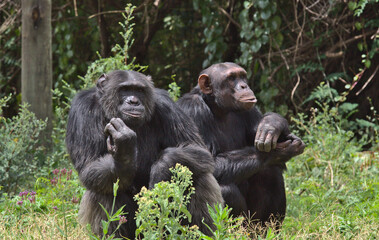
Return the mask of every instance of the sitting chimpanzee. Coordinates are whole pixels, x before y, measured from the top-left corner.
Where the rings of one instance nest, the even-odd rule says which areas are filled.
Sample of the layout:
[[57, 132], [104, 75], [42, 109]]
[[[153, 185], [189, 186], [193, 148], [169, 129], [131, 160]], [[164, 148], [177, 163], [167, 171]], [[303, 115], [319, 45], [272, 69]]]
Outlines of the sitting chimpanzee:
[[190, 116], [194, 119], [207, 146], [215, 158], [216, 163], [214, 175], [220, 184], [225, 203], [233, 208], [232, 214], [244, 214], [258, 220], [259, 223], [269, 221], [271, 216], [275, 216], [278, 223], [284, 219], [286, 204], [285, 190], [282, 172], [285, 167], [285, 162], [292, 157], [302, 153], [305, 146], [302, 140], [289, 132], [287, 120], [275, 113], [268, 113], [263, 116], [254, 106], [257, 101], [253, 91], [248, 87], [246, 71], [238, 65], [233, 63], [218, 63], [202, 71], [198, 79], [198, 85], [189, 93], [184, 95], [178, 102], [179, 106]]
[[[90, 223], [94, 233], [101, 235], [102, 231], [101, 220], [107, 216], [99, 204], [103, 205], [107, 211], [111, 211], [113, 196], [113, 184], [119, 178], [119, 190], [116, 201], [115, 210], [125, 205], [124, 209], [127, 213], [127, 223], [123, 224], [119, 230], [118, 235], [130, 238], [134, 238], [136, 226], [134, 217], [137, 206], [133, 199], [134, 195], [139, 192], [142, 186], [153, 187], [155, 183], [165, 180], [169, 180], [171, 176], [169, 169], [179, 163], [189, 168], [193, 174], [193, 185], [196, 191], [192, 197], [188, 208], [192, 215], [192, 224], [198, 225], [203, 232], [209, 234], [208, 228], [202, 224], [202, 218], [208, 226], [214, 226], [208, 214], [207, 204], [223, 203], [220, 187], [213, 175], [214, 165], [214, 160], [204, 144], [193, 121], [184, 114], [173, 102], [169, 97], [166, 91], [154, 88], [151, 78], [135, 71], [124, 71], [118, 70], [103, 75], [98, 79], [96, 87], [78, 93], [73, 100], [68, 120], [66, 143], [72, 161], [79, 174], [79, 178], [87, 190], [84, 195], [80, 207], [79, 216], [80, 222], [85, 224]], [[110, 232], [115, 230], [117, 223], [111, 223]]]

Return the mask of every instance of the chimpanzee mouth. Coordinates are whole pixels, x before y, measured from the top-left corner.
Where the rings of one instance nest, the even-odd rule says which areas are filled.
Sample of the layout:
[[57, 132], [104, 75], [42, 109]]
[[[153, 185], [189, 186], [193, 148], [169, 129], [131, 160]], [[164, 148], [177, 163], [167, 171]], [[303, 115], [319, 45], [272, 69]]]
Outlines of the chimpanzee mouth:
[[136, 118], [138, 118], [142, 116], [143, 112], [139, 111], [124, 111], [124, 114], [131, 117]]
[[257, 99], [255, 98], [244, 98], [240, 99], [241, 102], [250, 103], [256, 103], [257, 101]]

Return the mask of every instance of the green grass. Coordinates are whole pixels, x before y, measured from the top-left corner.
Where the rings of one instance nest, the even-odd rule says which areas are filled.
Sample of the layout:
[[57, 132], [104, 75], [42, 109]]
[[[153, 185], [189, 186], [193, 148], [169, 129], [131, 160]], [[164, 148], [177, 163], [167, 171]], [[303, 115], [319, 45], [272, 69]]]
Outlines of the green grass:
[[[268, 229], [266, 236], [257, 236], [258, 239], [379, 239], [379, 146], [373, 147], [374, 151], [361, 152], [361, 146], [365, 144], [353, 138], [353, 134], [342, 127], [340, 117], [335, 112], [324, 111], [308, 119], [300, 115], [298, 119], [294, 120], [300, 131], [307, 146], [303, 154], [292, 159], [287, 164], [288, 168], [285, 175], [287, 198], [287, 214], [280, 232], [276, 233]], [[39, 178], [35, 185], [36, 201], [30, 201], [31, 193], [27, 196], [13, 196], [3, 195], [0, 199], [0, 239], [90, 239], [89, 235], [85, 229], [78, 224], [77, 219], [78, 206], [77, 199], [82, 196], [84, 189], [79, 185], [79, 181], [76, 173], [63, 169], [52, 171], [50, 179]], [[219, 230], [230, 239], [241, 239], [238, 234], [254, 236], [254, 232], [241, 226], [241, 220], [233, 221], [224, 216], [218, 223], [226, 227], [225, 231]], [[159, 201], [160, 193], [157, 189], [156, 195], [152, 194], [154, 201]], [[238, 228], [232, 227], [230, 223], [237, 224]], [[151, 215], [148, 210], [144, 217]], [[377, 138], [372, 145], [378, 144]]]
[[285, 175], [287, 187], [287, 216], [284, 222], [282, 230], [278, 237], [286, 239], [294, 238], [295, 239], [375, 239], [379, 238], [378, 232], [379, 226], [379, 189], [378, 152], [354, 153], [349, 161], [349, 168], [344, 171], [333, 168], [331, 163], [326, 163], [317, 169], [298, 171], [300, 165], [304, 165], [312, 150], [308, 149], [303, 156], [293, 159], [289, 164], [288, 170]]
[[[327, 161], [323, 162], [313, 157], [316, 152], [308, 147], [304, 154], [291, 160], [288, 164], [288, 169], [285, 174], [287, 197], [287, 215], [279, 234], [270, 233], [265, 239], [378, 239], [379, 220], [379, 152], [371, 152], [353, 153], [348, 161], [348, 168], [343, 171], [338, 167]], [[46, 186], [37, 192], [37, 198], [36, 203], [41, 207], [34, 207], [27, 199], [21, 207], [17, 205], [20, 196], [12, 198], [2, 198], [0, 222], [0, 239], [89, 239], [89, 236], [84, 228], [77, 223], [77, 213], [78, 205], [67, 198], [62, 200], [64, 191], [67, 195], [78, 192], [78, 185], [72, 185], [71, 181], [53, 186]], [[40, 193], [45, 195], [40, 203], [38, 201]], [[312, 168], [308, 166], [315, 161], [319, 161]], [[57, 205], [57, 210], [52, 209], [53, 204]], [[60, 201], [54, 200], [61, 197]], [[46, 194], [49, 189], [50, 194]]]

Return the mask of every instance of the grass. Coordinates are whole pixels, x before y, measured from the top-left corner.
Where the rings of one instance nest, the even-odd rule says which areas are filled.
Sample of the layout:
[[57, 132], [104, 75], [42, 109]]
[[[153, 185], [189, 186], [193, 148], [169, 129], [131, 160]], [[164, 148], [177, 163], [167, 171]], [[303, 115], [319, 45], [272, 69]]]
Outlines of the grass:
[[[324, 164], [324, 168], [319, 169], [322, 174], [322, 178], [316, 178], [308, 171], [297, 171], [299, 165], [304, 164], [303, 162], [310, 153], [305, 151], [304, 156], [296, 158], [289, 164], [289, 168], [285, 175], [287, 186], [287, 216], [284, 222], [282, 230], [278, 237], [286, 239], [378, 239], [379, 219], [379, 160], [379, 152], [355, 153], [349, 163], [350, 167], [345, 172], [338, 169], [332, 169], [330, 164]], [[333, 175], [330, 173], [334, 170]], [[292, 170], [296, 168], [296, 172]]]
[[18, 219], [14, 219], [10, 221], [5, 220], [3, 215], [1, 220], [2, 224], [0, 226], [0, 239], [42, 239], [46, 240], [51, 239], [88, 239], [88, 235], [85, 229], [77, 223], [77, 210], [70, 210], [66, 212], [61, 212], [57, 210], [54, 212], [45, 213], [33, 212], [22, 214]]
[[[349, 163], [349, 167], [345, 172], [338, 169], [333, 169], [333, 181], [331, 175], [330, 163], [320, 163], [317, 170], [303, 170], [306, 161], [315, 153], [309, 147], [303, 155], [292, 159], [288, 164], [288, 169], [285, 174], [287, 197], [287, 214], [281, 230], [278, 234], [268, 233], [265, 239], [379, 239], [379, 179], [378, 152], [353, 153]], [[89, 239], [89, 236], [84, 228], [77, 223], [77, 204], [62, 203], [57, 210], [43, 211], [25, 207], [26, 211], [22, 212], [17, 207], [14, 199], [8, 201], [0, 216], [0, 239]]]

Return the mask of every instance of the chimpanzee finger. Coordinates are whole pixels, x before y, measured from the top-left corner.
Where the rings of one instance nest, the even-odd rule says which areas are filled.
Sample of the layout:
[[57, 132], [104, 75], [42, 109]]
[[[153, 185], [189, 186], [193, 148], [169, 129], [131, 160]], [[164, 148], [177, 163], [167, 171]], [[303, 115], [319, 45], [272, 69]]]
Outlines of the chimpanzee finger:
[[109, 135], [114, 136], [117, 132], [117, 131], [113, 125], [114, 124], [108, 123], [105, 127], [104, 131], [105, 135]]
[[261, 133], [262, 135], [262, 130], [261, 123], [258, 127], [257, 132], [255, 138], [254, 144], [256, 148], [258, 148], [258, 144]]
[[278, 134], [274, 134], [272, 141], [272, 149], [276, 149], [277, 145], [278, 137], [279, 139], [279, 134], [277, 133]]
[[120, 118], [112, 118], [110, 122], [115, 128], [118, 131], [122, 130], [120, 129], [122, 128], [126, 125], [125, 124]]
[[109, 152], [114, 153], [115, 151], [115, 147], [113, 143], [112, 138], [111, 136], [108, 136], [106, 141], [107, 145], [107, 148]]
[[301, 142], [302, 141], [299, 137], [294, 134], [290, 133], [292, 134], [290, 134], [286, 137], [292, 140], [292, 141], [296, 140]]
[[266, 138], [264, 142], [264, 151], [266, 152], [270, 152], [272, 148], [272, 133], [273, 132], [269, 131], [266, 136]]
[[262, 131], [259, 138], [258, 137], [257, 149], [260, 151], [264, 151], [265, 149], [264, 145], [267, 133], [267, 130], [262, 130]]
[[289, 146], [292, 141], [291, 140], [287, 140], [287, 141], [279, 143], [278, 143], [276, 147], [278, 148], [276, 149], [283, 149]]

